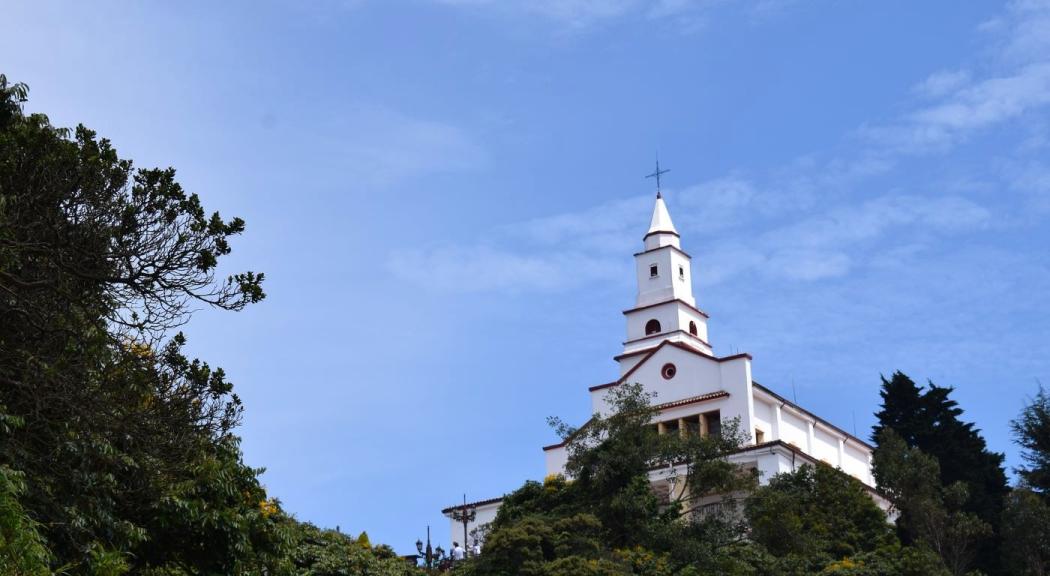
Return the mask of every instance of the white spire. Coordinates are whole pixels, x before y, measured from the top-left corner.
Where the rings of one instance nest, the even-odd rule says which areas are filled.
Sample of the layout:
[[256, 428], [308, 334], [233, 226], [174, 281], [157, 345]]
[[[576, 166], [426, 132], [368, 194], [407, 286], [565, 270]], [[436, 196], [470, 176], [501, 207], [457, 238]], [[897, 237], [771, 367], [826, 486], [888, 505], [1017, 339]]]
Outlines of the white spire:
[[662, 195], [658, 192], [649, 229], [644, 238], [645, 250], [651, 250], [663, 246], [669, 246], [679, 247], [679, 234], [674, 226]]
[[674, 226], [662, 195], [658, 194], [656, 200], [650, 226], [647, 235], [662, 232], [678, 233]]
[[657, 194], [650, 225], [644, 239], [644, 251], [635, 254], [638, 291], [634, 308], [625, 312], [627, 323], [627, 339], [624, 343], [624, 355], [621, 368], [624, 373], [637, 363], [638, 357], [630, 354], [654, 347], [666, 340], [690, 346], [706, 354], [712, 353], [707, 337], [706, 315], [697, 308], [692, 288], [691, 257], [681, 250], [679, 235], [672, 221], [662, 194]]

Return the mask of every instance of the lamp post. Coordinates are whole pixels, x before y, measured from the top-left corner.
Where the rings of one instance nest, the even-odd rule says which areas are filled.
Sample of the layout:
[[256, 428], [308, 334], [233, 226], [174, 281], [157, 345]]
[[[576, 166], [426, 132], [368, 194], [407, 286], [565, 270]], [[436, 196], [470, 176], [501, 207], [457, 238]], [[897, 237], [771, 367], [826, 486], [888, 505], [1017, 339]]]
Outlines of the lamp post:
[[454, 509], [451, 512], [450, 516], [453, 520], [462, 524], [463, 526], [463, 543], [462, 545], [465, 549], [468, 545], [468, 525], [476, 519], [476, 507], [467, 507], [466, 495], [464, 493], [463, 498], [463, 505], [458, 510]]
[[439, 561], [443, 559], [444, 555], [444, 551], [440, 545], [434, 549], [431, 547], [430, 534], [430, 526], [427, 524], [427, 536], [425, 548], [423, 542], [417, 538], [416, 545], [418, 555], [424, 559], [424, 564], [428, 573], [432, 573], [435, 561]]

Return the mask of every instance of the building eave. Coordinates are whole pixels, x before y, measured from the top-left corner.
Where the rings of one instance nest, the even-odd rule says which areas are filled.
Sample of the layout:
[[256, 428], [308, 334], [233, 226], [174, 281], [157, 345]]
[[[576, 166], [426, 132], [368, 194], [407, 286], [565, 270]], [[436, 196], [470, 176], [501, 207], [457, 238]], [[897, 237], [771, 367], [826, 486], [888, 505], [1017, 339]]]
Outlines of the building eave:
[[654, 235], [665, 234], [672, 235], [680, 238], [680, 234], [676, 231], [662, 230], [655, 230], [649, 232], [643, 237], [643, 241], [649, 237]]
[[[652, 353], [659, 349], [665, 345], [671, 345], [705, 358], [719, 362], [729, 361], [743, 358], [752, 359], [751, 355], [747, 353], [741, 353], [723, 357], [717, 357], [700, 351], [686, 345], [665, 340], [658, 345], [653, 347], [622, 354], [614, 357], [616, 361], [638, 355]], [[645, 362], [649, 358], [644, 358], [635, 368]], [[627, 374], [616, 382], [621, 382], [627, 375]]]
[[722, 390], [713, 392], [657, 405], [651, 407], [655, 410], [660, 411], [675, 408], [725, 398], [730, 396], [729, 392]]
[[471, 508], [475, 508], [498, 503], [501, 503], [504, 498], [503, 496], [500, 497], [476, 501], [449, 507], [441, 510], [442, 514], [447, 515], [453, 512]]
[[[691, 260], [692, 256], [680, 248], [673, 245], [665, 245], [635, 253], [634, 256], [638, 256], [665, 249], [671, 249]], [[680, 236], [676, 233], [664, 232], [658, 232], [663, 233], [673, 234], [676, 236]], [[649, 235], [656, 234], [655, 232], [646, 235], [646, 239]]]
[[696, 307], [681, 299], [676, 298], [670, 300], [629, 309], [623, 311], [624, 315], [651, 308], [665, 305], [669, 303], [680, 303], [691, 310], [699, 314], [705, 318], [710, 318], [708, 314]]
[[786, 405], [816, 421], [868, 449], [874, 451], [876, 447], [820, 417], [795, 403], [786, 399], [768, 388], [752, 380], [753, 387], [762, 392], [772, 397], [783, 405]]
[[578, 428], [568, 437], [558, 443], [542, 447], [543, 452], [563, 447], [578, 435], [594, 421], [594, 417], [589, 419], [582, 425]]

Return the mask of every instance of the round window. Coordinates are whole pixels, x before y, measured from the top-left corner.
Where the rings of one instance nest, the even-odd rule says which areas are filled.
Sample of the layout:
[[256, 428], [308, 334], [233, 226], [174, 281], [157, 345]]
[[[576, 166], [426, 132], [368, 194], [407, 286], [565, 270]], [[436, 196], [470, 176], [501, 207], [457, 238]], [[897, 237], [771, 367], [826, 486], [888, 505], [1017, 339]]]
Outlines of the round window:
[[670, 380], [676, 375], [677, 370], [675, 365], [671, 363], [668, 363], [663, 366], [661, 370], [661, 375], [664, 377], [662, 378]]

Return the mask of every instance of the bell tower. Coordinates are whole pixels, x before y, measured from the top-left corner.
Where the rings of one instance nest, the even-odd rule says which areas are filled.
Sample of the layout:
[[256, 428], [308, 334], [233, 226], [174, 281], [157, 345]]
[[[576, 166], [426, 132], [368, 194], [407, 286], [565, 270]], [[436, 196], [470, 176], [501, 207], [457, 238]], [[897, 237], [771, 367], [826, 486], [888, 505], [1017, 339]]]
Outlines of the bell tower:
[[707, 314], [697, 308], [692, 287], [691, 257], [680, 248], [680, 236], [672, 221], [662, 194], [658, 191], [649, 229], [643, 239], [643, 251], [635, 254], [637, 285], [637, 295], [634, 307], [625, 311], [627, 334], [623, 354], [617, 357], [622, 367], [633, 366], [635, 354], [655, 347], [666, 339], [688, 345], [706, 354], [712, 354], [712, 349], [708, 341]]

